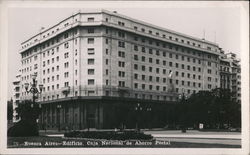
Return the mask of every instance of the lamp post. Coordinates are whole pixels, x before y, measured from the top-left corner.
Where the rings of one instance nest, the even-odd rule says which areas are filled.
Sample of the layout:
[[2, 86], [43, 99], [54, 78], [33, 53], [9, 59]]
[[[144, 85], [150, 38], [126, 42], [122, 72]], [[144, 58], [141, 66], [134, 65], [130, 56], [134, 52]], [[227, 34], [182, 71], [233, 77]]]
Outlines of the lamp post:
[[138, 111], [136, 122], [136, 130], [140, 131], [139, 122], [140, 124], [139, 117], [141, 116], [138, 116], [143, 109], [140, 105], [140, 103], [137, 103], [137, 106], [135, 108], [136, 113]]
[[[37, 95], [42, 93], [43, 85], [41, 84], [38, 85], [38, 89], [37, 86], [36, 78], [37, 76], [38, 75], [34, 74], [30, 76], [32, 76], [32, 82], [30, 88], [29, 87], [29, 83], [26, 83], [24, 84], [26, 92], [29, 93], [33, 94], [32, 95], [32, 101], [31, 108], [33, 108], [33, 107], [37, 105], [35, 105], [36, 95]], [[35, 125], [37, 123], [36, 120], [37, 119], [36, 116], [32, 115], [32, 117], [35, 117], [30, 119], [33, 119]], [[41, 104], [39, 104], [39, 108], [41, 108]]]
[[56, 106], [57, 110], [57, 119], [58, 127], [58, 131], [60, 131], [60, 110], [62, 106], [59, 104]]

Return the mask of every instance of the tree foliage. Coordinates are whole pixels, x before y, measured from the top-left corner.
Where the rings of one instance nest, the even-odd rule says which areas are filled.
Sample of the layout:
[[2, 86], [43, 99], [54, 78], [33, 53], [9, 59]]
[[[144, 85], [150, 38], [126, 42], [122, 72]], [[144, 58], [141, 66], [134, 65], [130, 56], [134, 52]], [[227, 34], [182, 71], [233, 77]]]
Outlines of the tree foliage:
[[20, 137], [33, 136], [37, 136], [39, 135], [38, 128], [36, 121], [38, 119], [40, 112], [41, 109], [40, 109], [38, 104], [37, 103], [33, 104], [31, 101], [27, 100], [26, 100], [22, 102], [21, 102], [15, 110], [16, 110], [17, 114], [17, 119], [21, 119], [20, 121], [16, 123], [13, 127], [9, 128], [8, 132], [8, 136], [15, 137]]
[[181, 109], [183, 110], [178, 112], [182, 115], [179, 117], [183, 120], [178, 123], [183, 123], [189, 126], [199, 127], [198, 126], [198, 124], [201, 123], [205, 125], [205, 128], [217, 128], [236, 127], [240, 127], [241, 123], [241, 113], [240, 104], [239, 104], [235, 102], [231, 99], [232, 94], [229, 90], [217, 88], [210, 91], [201, 91], [195, 94], [191, 95], [191, 97], [184, 102], [180, 102], [185, 104], [185, 107], [182, 103], [183, 107]]

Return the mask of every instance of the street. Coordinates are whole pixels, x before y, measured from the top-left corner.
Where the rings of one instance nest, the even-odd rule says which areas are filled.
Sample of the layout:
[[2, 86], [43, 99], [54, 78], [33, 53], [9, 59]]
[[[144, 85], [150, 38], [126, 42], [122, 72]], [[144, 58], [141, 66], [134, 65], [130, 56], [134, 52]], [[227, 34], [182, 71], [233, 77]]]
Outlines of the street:
[[155, 138], [158, 140], [167, 140], [171, 142], [185, 142], [196, 143], [215, 144], [236, 145], [241, 145], [241, 133], [239, 132], [202, 132], [195, 130], [187, 130], [187, 132], [185, 133], [183, 133], [179, 130], [173, 130], [169, 131], [144, 131], [145, 134], [150, 134]]

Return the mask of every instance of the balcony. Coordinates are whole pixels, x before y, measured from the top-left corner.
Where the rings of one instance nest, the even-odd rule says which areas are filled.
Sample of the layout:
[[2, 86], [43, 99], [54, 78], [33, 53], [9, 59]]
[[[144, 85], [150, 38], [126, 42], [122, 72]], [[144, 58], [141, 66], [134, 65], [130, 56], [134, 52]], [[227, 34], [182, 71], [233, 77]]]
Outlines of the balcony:
[[68, 94], [70, 91], [70, 87], [68, 86], [65, 87], [64, 86], [61, 90], [63, 94]]

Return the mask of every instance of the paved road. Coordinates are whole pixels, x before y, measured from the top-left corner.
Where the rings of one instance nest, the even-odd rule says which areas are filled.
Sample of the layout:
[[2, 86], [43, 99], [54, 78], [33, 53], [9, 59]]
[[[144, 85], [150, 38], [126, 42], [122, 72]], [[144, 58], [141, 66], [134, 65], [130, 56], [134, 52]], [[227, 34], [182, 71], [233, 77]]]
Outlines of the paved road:
[[187, 132], [185, 133], [183, 133], [179, 130], [176, 130], [172, 131], [146, 131], [143, 133], [150, 134], [157, 139], [162, 140], [172, 141], [177, 142], [183, 142], [198, 143], [217, 144], [237, 145], [241, 145], [241, 133], [237, 132], [202, 132], [194, 130], [187, 130]]
[[[241, 145], [241, 133], [239, 132], [202, 132], [195, 130], [187, 130], [187, 132], [185, 133], [183, 133], [179, 130], [164, 131], [160, 130], [162, 131], [144, 131], [144, 133], [149, 134], [150, 134], [155, 138], [159, 140], [163, 140], [175, 142], [186, 142], [195, 143], [214, 144], [218, 144], [237, 145]], [[50, 132], [45, 135], [52, 137], [62, 137], [64, 136], [63, 133], [57, 133]]]

